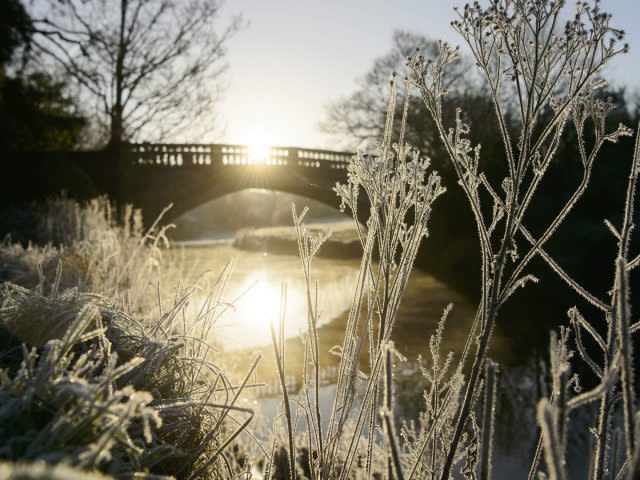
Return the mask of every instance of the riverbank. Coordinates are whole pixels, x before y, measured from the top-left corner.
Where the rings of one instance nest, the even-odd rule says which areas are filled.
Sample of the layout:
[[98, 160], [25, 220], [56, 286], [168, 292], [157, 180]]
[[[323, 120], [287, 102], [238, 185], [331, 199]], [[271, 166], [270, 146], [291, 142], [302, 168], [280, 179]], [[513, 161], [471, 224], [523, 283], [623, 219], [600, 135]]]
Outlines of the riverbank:
[[[263, 252], [287, 255], [298, 255], [298, 248], [296, 228], [280, 226], [254, 229], [247, 229], [239, 231], [234, 238], [233, 246], [239, 250]], [[311, 224], [307, 227], [312, 234], [331, 234], [317, 253], [317, 257], [343, 259], [359, 259], [363, 253], [357, 230], [352, 221], [345, 221], [321, 222]]]

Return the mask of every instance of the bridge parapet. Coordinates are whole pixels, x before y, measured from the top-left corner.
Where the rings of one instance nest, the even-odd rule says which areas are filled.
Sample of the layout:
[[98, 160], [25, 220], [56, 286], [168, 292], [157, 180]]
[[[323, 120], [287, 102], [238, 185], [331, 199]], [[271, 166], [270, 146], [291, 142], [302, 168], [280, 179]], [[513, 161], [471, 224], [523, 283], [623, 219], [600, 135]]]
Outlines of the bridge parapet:
[[352, 152], [309, 149], [290, 147], [268, 147], [264, 149], [257, 149], [244, 145], [218, 144], [163, 144], [142, 143], [128, 145], [125, 152], [132, 165], [145, 165], [163, 167], [203, 167], [214, 166], [225, 167], [254, 165], [264, 167], [290, 167], [307, 169], [336, 170], [343, 170], [347, 168]]

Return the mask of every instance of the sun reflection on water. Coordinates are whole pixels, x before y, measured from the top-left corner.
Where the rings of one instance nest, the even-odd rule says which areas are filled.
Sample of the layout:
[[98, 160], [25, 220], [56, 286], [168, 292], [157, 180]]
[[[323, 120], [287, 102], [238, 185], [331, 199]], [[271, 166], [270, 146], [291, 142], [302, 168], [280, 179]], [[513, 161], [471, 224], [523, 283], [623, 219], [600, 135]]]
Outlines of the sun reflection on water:
[[[222, 292], [213, 296], [218, 303], [213, 328], [204, 330], [202, 326], [196, 326], [192, 334], [221, 351], [260, 348], [271, 348], [270, 324], [279, 320], [282, 282], [286, 282], [287, 290], [284, 329], [285, 338], [297, 338], [307, 327], [306, 285], [301, 271], [299, 257], [284, 255], [266, 255], [254, 252], [240, 252], [229, 247], [221, 246], [213, 248], [194, 248], [185, 250], [189, 267], [197, 271], [205, 264], [222, 264], [233, 254], [237, 255], [237, 261], [227, 281], [221, 286]], [[352, 299], [352, 293], [357, 281], [357, 263], [348, 261], [336, 262], [319, 258], [314, 265], [312, 276], [314, 283], [318, 281], [318, 295], [319, 327], [346, 313]], [[218, 273], [212, 270], [212, 277], [203, 278], [200, 291], [191, 298], [187, 318], [197, 318], [201, 310], [211, 308], [203, 306], [207, 298], [212, 298], [207, 285], [218, 280]]]
[[[271, 335], [270, 328], [271, 324], [277, 325], [280, 316], [282, 283], [271, 278], [265, 271], [251, 273], [234, 290], [239, 293], [240, 297], [234, 304], [235, 308], [226, 315], [221, 335], [229, 337], [229, 341], [237, 344], [226, 346], [240, 348], [252, 345], [262, 345], [271, 343]], [[300, 319], [306, 320], [306, 307], [304, 303], [304, 292], [298, 282], [287, 282], [287, 291], [285, 307], [285, 336], [295, 336], [306, 323], [301, 323]]]
[[239, 326], [246, 328], [246, 333], [251, 336], [266, 339], [270, 338], [270, 324], [276, 324], [280, 315], [281, 303], [281, 287], [270, 281], [264, 273], [249, 276], [242, 287], [248, 288], [247, 293], [238, 301], [236, 306], [237, 320]]
[[[287, 338], [298, 337], [307, 327], [306, 287], [301, 275], [285, 275], [284, 279], [279, 275], [266, 271], [255, 271], [250, 273], [241, 281], [230, 289], [228, 298], [240, 297], [234, 304], [234, 308], [226, 312], [216, 330], [216, 338], [229, 350], [270, 345], [271, 341], [270, 324], [278, 325], [280, 310], [282, 280], [286, 281], [287, 288], [285, 310], [284, 333]], [[319, 326], [334, 319], [349, 307], [351, 296], [350, 292], [355, 280], [355, 271], [340, 275], [331, 284], [321, 284], [318, 297], [318, 308], [320, 313]]]

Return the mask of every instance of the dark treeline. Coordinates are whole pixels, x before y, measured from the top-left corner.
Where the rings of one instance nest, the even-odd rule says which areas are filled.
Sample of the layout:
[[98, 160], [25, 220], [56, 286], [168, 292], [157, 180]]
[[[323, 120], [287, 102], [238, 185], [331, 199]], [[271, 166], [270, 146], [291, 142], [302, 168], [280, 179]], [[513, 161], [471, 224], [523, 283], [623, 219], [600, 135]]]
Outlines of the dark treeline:
[[[68, 84], [63, 76], [56, 76], [32, 61], [31, 43], [34, 33], [32, 20], [21, 2], [17, 0], [4, 0], [0, 4], [0, 148], [1, 152], [68, 150], [74, 148], [80, 140], [80, 135], [87, 122], [67, 88]], [[10, 161], [6, 156], [3, 161]]]
[[36, 234], [38, 221], [36, 215], [24, 205], [34, 199], [39, 199], [43, 191], [84, 191], [87, 196], [97, 194], [86, 175], [69, 163], [60, 161], [31, 164], [31, 160], [40, 158], [44, 152], [47, 157], [62, 157], [78, 147], [83, 138], [83, 133], [88, 124], [87, 118], [80, 110], [77, 97], [70, 94], [69, 81], [65, 75], [53, 71], [37, 60], [32, 48], [32, 44], [35, 28], [31, 17], [20, 0], [3, 0], [0, 4], [0, 200], [0, 235], [9, 234], [13, 240], [24, 242], [39, 240]]
[[[596, 161], [589, 188], [545, 248], [567, 272], [601, 298], [605, 298], [611, 287], [617, 241], [604, 223], [605, 219], [619, 225], [622, 217], [626, 184], [633, 153], [633, 139], [624, 139], [618, 143], [605, 145]], [[480, 262], [477, 231], [465, 197], [429, 114], [415, 91], [410, 104], [406, 140], [431, 159], [432, 167], [440, 172], [447, 190], [433, 210], [429, 236], [416, 259], [418, 267], [434, 275], [475, 301], [479, 296]], [[379, 58], [361, 82], [359, 91], [331, 106], [324, 129], [353, 141], [350, 145], [371, 150], [383, 131], [388, 91], [388, 80], [395, 73], [402, 75], [406, 59], [419, 47], [426, 57], [435, 58], [439, 45], [425, 37], [398, 31], [393, 38], [393, 47], [387, 55]], [[566, 310], [576, 304], [586, 311], [590, 311], [571, 290], [539, 257], [531, 263], [531, 272], [541, 281], [536, 285], [530, 285], [516, 294], [501, 312], [500, 328], [511, 338], [514, 361], [520, 361], [534, 349], [546, 352], [549, 330], [566, 321]], [[456, 109], [460, 107], [463, 120], [469, 125], [472, 145], [481, 144], [481, 155], [487, 177], [492, 185], [500, 185], [507, 174], [504, 170], [504, 150], [491, 98], [481, 79], [468, 75], [470, 60], [463, 56], [448, 77], [449, 93], [444, 102], [448, 125], [454, 126]], [[569, 122], [556, 155], [525, 220], [536, 238], [545, 230], [563, 203], [580, 182], [582, 173], [574, 125]], [[610, 129], [622, 123], [634, 129], [640, 119], [639, 110], [630, 101], [624, 88], [604, 87], [599, 94], [602, 99], [611, 101], [616, 107], [609, 117]], [[516, 246], [519, 255], [526, 254], [531, 245], [521, 236]], [[492, 199], [487, 195], [483, 197], [486, 216], [491, 217]], [[510, 115], [512, 138], [516, 138], [519, 128], [514, 115]], [[586, 125], [587, 142], [592, 140], [592, 125]]]
[[1, 147], [6, 150], [67, 150], [74, 147], [95, 148], [118, 145], [128, 141], [176, 141], [188, 134], [191, 142], [216, 130], [217, 124], [213, 118], [220, 88], [220, 77], [226, 69], [226, 47], [228, 39], [242, 26], [241, 17], [235, 17], [223, 28], [218, 23], [220, 4], [217, 0], [130, 0], [119, 2], [104, 2], [100, 0], [64, 0], [53, 2], [27, 2], [23, 0], [5, 0], [0, 7], [0, 51], [2, 127]]

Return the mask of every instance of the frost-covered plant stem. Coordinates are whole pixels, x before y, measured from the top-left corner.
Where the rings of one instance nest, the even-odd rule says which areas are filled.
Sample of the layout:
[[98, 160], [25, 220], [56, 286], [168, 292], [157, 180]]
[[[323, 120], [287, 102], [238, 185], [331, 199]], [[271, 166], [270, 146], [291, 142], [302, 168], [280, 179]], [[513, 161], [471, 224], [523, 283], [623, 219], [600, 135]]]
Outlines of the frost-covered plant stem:
[[[600, 12], [598, 4], [590, 6], [583, 2], [578, 4], [575, 19], [567, 23], [562, 34], [558, 27], [564, 3], [528, 0], [491, 0], [485, 10], [477, 1], [458, 12], [459, 19], [451, 23], [469, 48], [492, 96], [498, 126], [504, 147], [505, 173], [500, 194], [480, 169], [480, 146], [473, 147], [468, 137], [470, 127], [463, 122], [461, 109], [457, 111], [454, 125], [450, 129], [444, 122], [442, 98], [447, 94], [442, 79], [448, 65], [457, 60], [458, 50], [441, 43], [439, 59], [427, 60], [418, 52], [408, 63], [412, 78], [434, 123], [473, 213], [479, 236], [481, 259], [481, 297], [477, 321], [469, 335], [476, 336], [475, 329], [479, 327], [478, 346], [468, 378], [465, 394], [440, 479], [448, 480], [460, 442], [471, 412], [472, 400], [479, 383], [481, 369], [501, 307], [517, 288], [537, 279], [523, 272], [534, 257], [539, 254], [566, 282], [591, 301], [595, 298], [568, 276], [543, 249], [545, 243], [550, 239], [587, 187], [595, 158], [604, 143], [631, 133], [623, 126], [612, 132], [605, 131], [605, 118], [613, 106], [595, 98], [594, 94], [603, 84], [596, 79], [598, 72], [612, 57], [627, 50], [627, 46], [617, 46], [624, 34], [609, 26], [609, 15]], [[556, 153], [570, 118], [578, 136], [579, 158], [583, 168], [582, 181], [539, 238], [534, 238], [523, 225], [525, 215], [539, 185]], [[513, 140], [506, 113], [511, 107], [503, 100], [508, 97], [515, 98], [515, 107], [511, 109], [517, 120], [518, 136]], [[595, 142], [589, 151], [584, 144], [586, 120], [593, 122]], [[493, 202], [493, 217], [486, 219], [480, 198], [487, 193]], [[532, 246], [521, 258], [516, 242], [520, 231]], [[595, 301], [597, 306], [606, 308], [605, 304]]]
[[549, 480], [566, 480], [565, 466], [563, 458], [561, 454], [561, 448], [558, 429], [556, 424], [555, 413], [552, 407], [547, 403], [546, 399], [542, 399], [538, 405], [537, 411], [538, 421], [541, 427], [545, 447], [544, 449], [546, 462], [549, 470]]
[[[618, 246], [616, 270], [616, 279], [614, 285], [614, 293], [606, 317], [608, 324], [603, 370], [607, 371], [613, 362], [616, 351], [616, 342], [627, 347], [622, 353], [622, 367], [625, 425], [625, 439], [627, 443], [627, 454], [630, 459], [633, 455], [634, 438], [633, 413], [633, 374], [629, 370], [631, 366], [630, 345], [627, 336], [631, 334], [629, 323], [629, 310], [626, 304], [620, 305], [621, 300], [626, 303], [628, 299], [628, 294], [625, 280], [629, 269], [627, 260], [630, 238], [633, 227], [634, 201], [636, 193], [637, 178], [640, 173], [640, 124], [636, 134], [636, 140], [633, 159], [630, 171], [625, 202], [625, 208], [622, 227], [618, 236]], [[607, 462], [607, 453], [609, 449], [610, 431], [610, 415], [615, 389], [611, 388], [607, 390], [601, 398], [596, 431], [596, 445], [594, 455], [593, 474], [592, 478], [596, 480], [602, 478]]]
[[493, 431], [494, 433], [495, 411], [497, 385], [497, 366], [492, 360], [487, 360], [485, 367], [485, 397], [484, 401], [481, 450], [480, 473], [479, 480], [487, 480], [492, 478]]
[[[424, 159], [405, 142], [404, 135], [407, 120], [409, 97], [405, 95], [399, 139], [393, 143], [396, 100], [396, 79], [392, 83], [385, 133], [375, 156], [359, 152], [349, 165], [347, 184], [337, 184], [335, 189], [344, 207], [350, 209], [357, 223], [359, 208], [368, 208], [369, 214], [366, 232], [357, 224], [363, 248], [362, 260], [342, 346], [332, 349], [340, 358], [335, 397], [327, 427], [323, 433], [319, 409], [318, 372], [320, 366], [317, 332], [317, 288], [311, 280], [310, 268], [313, 257], [327, 237], [312, 234], [302, 222], [304, 212], [298, 215], [294, 208], [294, 222], [297, 230], [299, 251], [307, 287], [308, 329], [304, 334], [305, 352], [302, 393], [298, 398], [298, 415], [306, 419], [309, 444], [315, 458], [311, 459], [310, 473], [313, 480], [343, 479], [352, 478], [356, 455], [365, 460], [365, 465], [357, 467], [369, 477], [379, 468], [380, 456], [373, 453], [381, 450], [375, 435], [383, 428], [388, 432], [383, 444], [390, 454], [390, 467], [398, 479], [403, 475], [399, 444], [395, 435], [392, 413], [388, 407], [380, 413], [382, 393], [390, 388], [391, 381], [383, 382], [383, 370], [386, 363], [387, 381], [391, 376], [391, 355], [395, 353], [389, 343], [400, 305], [421, 241], [428, 235], [427, 226], [433, 202], [445, 191], [436, 172], [429, 172], [429, 162]], [[316, 374], [311, 378], [307, 373], [307, 363], [311, 364]], [[360, 367], [368, 353], [368, 369]], [[293, 469], [295, 460], [292, 453], [289, 459]], [[294, 412], [288, 411], [284, 416], [291, 417]]]
[[286, 307], [286, 284], [283, 284], [281, 298], [281, 310], [278, 325], [278, 331], [277, 336], [273, 322], [270, 325], [270, 329], [278, 373], [283, 397], [288, 445], [287, 455], [289, 462], [289, 476], [290, 480], [296, 480], [296, 455], [294, 439], [294, 434], [293, 419], [285, 375], [285, 358], [284, 319]]
[[380, 413], [383, 424], [382, 426], [384, 431], [387, 445], [387, 478], [390, 480], [404, 480], [402, 465], [400, 458], [397, 437], [395, 433], [394, 418], [393, 363], [394, 347], [393, 342], [387, 342], [384, 346], [384, 402]]
[[[628, 251], [633, 223], [637, 178], [640, 173], [640, 128], [639, 124], [626, 194], [622, 225], [619, 231], [607, 220], [607, 226], [618, 241], [615, 275], [610, 302], [605, 312], [607, 330], [606, 341], [574, 306], [568, 312], [575, 335], [575, 343], [581, 358], [600, 380], [599, 385], [570, 399], [568, 387], [572, 382], [569, 378], [569, 359], [572, 353], [565, 347], [569, 329], [562, 329], [561, 340], [557, 342], [553, 335], [551, 343], [551, 360], [554, 383], [551, 400], [543, 399], [539, 406], [539, 421], [542, 431], [540, 441], [544, 440], [544, 450], [548, 473], [552, 478], [565, 476], [564, 470], [568, 415], [574, 409], [591, 402], [600, 402], [596, 424], [590, 431], [595, 437], [595, 446], [589, 468], [589, 477], [594, 480], [623, 478], [625, 474], [630, 478], [635, 478], [633, 460], [637, 447], [634, 418], [637, 414], [635, 409], [632, 335], [638, 328], [630, 324], [630, 312], [628, 275], [631, 269], [627, 261]], [[619, 469], [617, 456], [620, 430], [612, 427], [619, 398], [622, 399], [622, 417], [627, 459]], [[591, 336], [603, 356], [602, 365], [598, 364], [583, 344], [582, 337], [583, 330]], [[541, 446], [540, 442], [529, 475], [529, 479], [533, 479], [537, 473]], [[557, 399], [554, 406], [554, 395]]]
[[404, 291], [421, 241], [427, 234], [427, 226], [432, 204], [443, 191], [436, 173], [427, 174], [428, 162], [423, 159], [404, 142], [409, 97], [405, 95], [398, 144], [391, 143], [395, 113], [396, 85], [395, 78], [392, 83], [384, 138], [379, 146], [377, 156], [369, 156], [362, 153], [355, 156], [349, 168], [347, 185], [337, 185], [336, 190], [342, 201], [354, 213], [354, 220], [358, 217], [358, 196], [361, 189], [366, 193], [365, 203], [370, 209], [367, 235], [363, 239], [363, 256], [356, 294], [349, 317], [344, 341], [341, 351], [341, 360], [336, 396], [327, 435], [325, 464], [334, 464], [337, 453], [336, 448], [356, 396], [361, 353], [367, 338], [369, 342], [369, 373], [361, 400], [362, 404], [355, 416], [355, 426], [346, 450], [340, 478], [347, 478], [365, 425], [368, 421], [367, 456], [369, 462], [373, 448], [379, 397], [380, 378], [384, 356], [384, 345], [390, 338]]
[[[306, 287], [307, 307], [307, 332], [305, 348], [305, 358], [310, 351], [314, 373], [312, 382], [314, 401], [309, 398], [309, 388], [304, 388], [307, 408], [306, 415], [309, 428], [309, 433], [312, 438], [311, 444], [317, 452], [317, 462], [311, 465], [311, 472], [314, 479], [323, 471], [324, 445], [320, 407], [320, 373], [318, 328], [318, 313], [317, 304], [318, 284], [312, 289], [311, 268], [312, 261], [317, 250], [330, 234], [315, 236], [311, 236], [302, 221], [307, 211], [306, 207], [299, 216], [294, 205], [292, 205], [292, 214], [296, 231], [299, 253]], [[307, 362], [305, 361], [303, 375], [305, 386], [309, 386], [309, 379], [307, 369]]]

